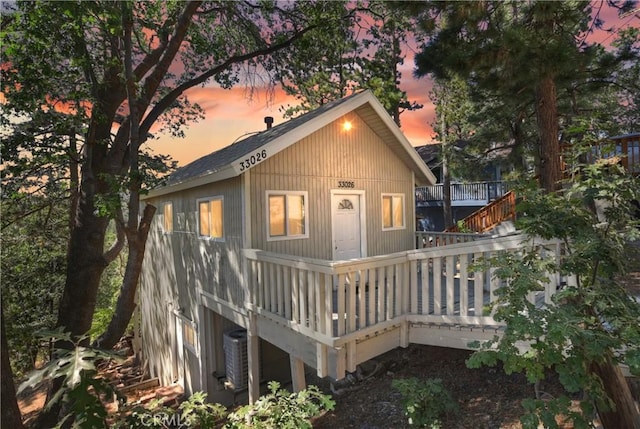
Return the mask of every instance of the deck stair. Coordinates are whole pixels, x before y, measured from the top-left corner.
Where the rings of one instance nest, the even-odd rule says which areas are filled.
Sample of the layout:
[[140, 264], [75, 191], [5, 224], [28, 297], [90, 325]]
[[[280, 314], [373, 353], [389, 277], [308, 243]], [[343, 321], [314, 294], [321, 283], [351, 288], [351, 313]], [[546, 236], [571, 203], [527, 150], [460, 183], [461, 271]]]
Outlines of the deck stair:
[[447, 232], [461, 232], [463, 231], [477, 233], [484, 233], [490, 231], [503, 222], [511, 220], [515, 220], [516, 214], [515, 208], [516, 204], [515, 192], [509, 191], [504, 195], [488, 204], [465, 218], [457, 224], [444, 230]]

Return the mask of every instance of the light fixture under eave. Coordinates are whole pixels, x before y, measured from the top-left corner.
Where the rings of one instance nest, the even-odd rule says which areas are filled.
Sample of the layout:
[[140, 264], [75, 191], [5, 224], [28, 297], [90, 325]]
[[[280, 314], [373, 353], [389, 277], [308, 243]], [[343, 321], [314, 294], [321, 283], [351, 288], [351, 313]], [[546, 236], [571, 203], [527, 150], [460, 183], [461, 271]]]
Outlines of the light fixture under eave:
[[342, 125], [343, 132], [344, 131], [350, 131], [353, 127], [351, 121], [345, 120]]

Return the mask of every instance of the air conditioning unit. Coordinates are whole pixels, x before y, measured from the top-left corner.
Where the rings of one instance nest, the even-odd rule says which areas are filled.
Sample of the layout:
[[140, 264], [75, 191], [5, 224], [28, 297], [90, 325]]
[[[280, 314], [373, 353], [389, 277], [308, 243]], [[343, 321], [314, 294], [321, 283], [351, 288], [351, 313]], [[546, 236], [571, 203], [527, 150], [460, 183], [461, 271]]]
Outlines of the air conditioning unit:
[[247, 342], [247, 333], [246, 329], [235, 329], [224, 334], [223, 341], [223, 346], [225, 357], [225, 368], [227, 381], [231, 388], [235, 390], [246, 388], [248, 383], [248, 365]]

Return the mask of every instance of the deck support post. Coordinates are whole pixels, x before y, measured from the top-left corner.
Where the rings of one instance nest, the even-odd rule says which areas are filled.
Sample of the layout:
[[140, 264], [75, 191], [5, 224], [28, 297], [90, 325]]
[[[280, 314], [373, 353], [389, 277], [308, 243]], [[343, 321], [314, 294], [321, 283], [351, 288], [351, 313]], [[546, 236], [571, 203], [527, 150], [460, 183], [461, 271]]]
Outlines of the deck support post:
[[326, 344], [318, 343], [316, 346], [317, 373], [317, 377], [323, 378], [328, 375], [327, 348]]
[[409, 323], [407, 320], [403, 320], [400, 326], [400, 347], [405, 348], [409, 347]]
[[249, 314], [249, 328], [247, 333], [248, 375], [248, 389], [249, 403], [252, 404], [256, 402], [260, 395], [260, 367], [259, 363], [260, 359], [259, 352], [259, 345], [260, 339], [256, 332], [256, 315], [250, 311]]
[[349, 372], [355, 372], [357, 368], [356, 349], [356, 341], [354, 340], [346, 343], [346, 370]]
[[290, 361], [292, 380], [292, 387], [294, 392], [299, 392], [306, 389], [306, 381], [305, 376], [304, 363], [302, 359], [290, 353]]

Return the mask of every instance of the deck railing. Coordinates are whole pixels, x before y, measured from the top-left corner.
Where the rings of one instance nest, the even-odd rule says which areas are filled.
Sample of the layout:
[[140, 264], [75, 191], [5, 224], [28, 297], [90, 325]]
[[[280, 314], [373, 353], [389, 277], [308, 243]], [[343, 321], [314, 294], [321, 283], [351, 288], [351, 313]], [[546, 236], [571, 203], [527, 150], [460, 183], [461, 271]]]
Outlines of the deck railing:
[[435, 247], [461, 243], [466, 243], [488, 238], [491, 238], [490, 234], [467, 233], [453, 232], [418, 231], [416, 233], [416, 249]]
[[[249, 304], [254, 311], [328, 345], [337, 346], [367, 333], [376, 331], [410, 318], [412, 322], [469, 324], [487, 326], [500, 326], [486, 310], [488, 304], [494, 300], [500, 283], [493, 275], [493, 269], [471, 272], [471, 264], [501, 251], [514, 251], [528, 244], [522, 235], [504, 237], [434, 247], [346, 261], [330, 261], [290, 256], [252, 249], [244, 250], [249, 263]], [[530, 297], [531, 301], [551, 303], [550, 298], [561, 281], [559, 274], [549, 272], [549, 281], [544, 291]], [[536, 244], [542, 253], [560, 259], [563, 244], [551, 241]]]
[[[491, 181], [487, 182], [459, 183], [451, 183], [450, 188], [451, 202], [460, 201], [480, 201], [489, 202], [501, 197], [508, 191], [505, 183], [501, 181]], [[416, 203], [435, 201], [441, 201], [444, 199], [442, 183], [437, 185], [416, 188], [415, 192], [416, 196]]]

